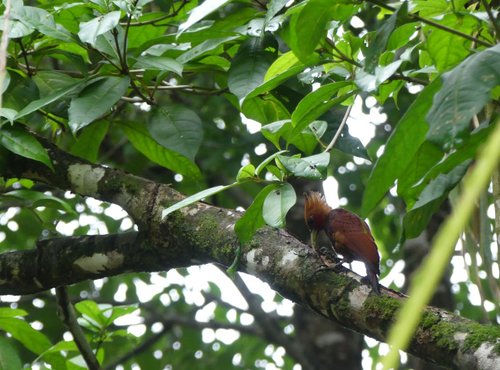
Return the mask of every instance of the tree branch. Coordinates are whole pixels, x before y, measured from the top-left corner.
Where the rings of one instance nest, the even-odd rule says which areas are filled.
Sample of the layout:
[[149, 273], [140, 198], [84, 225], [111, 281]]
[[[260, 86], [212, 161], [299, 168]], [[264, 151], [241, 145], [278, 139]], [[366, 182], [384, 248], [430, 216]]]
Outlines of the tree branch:
[[89, 344], [86, 339], [82, 329], [77, 322], [77, 320], [73, 306], [70, 301], [67, 290], [65, 286], [61, 286], [56, 289], [57, 302], [61, 319], [68, 328], [72, 335], [75, 342], [87, 365], [90, 370], [100, 370], [101, 368], [99, 363]]
[[[162, 220], [161, 215], [164, 208], [184, 198], [167, 185], [159, 184], [113, 169], [90, 164], [70, 155], [43, 141], [56, 169], [55, 173], [42, 164], [13, 154], [9, 159], [9, 176], [42, 181], [52, 186], [115, 203], [123, 207], [138, 222], [139, 232], [120, 235], [61, 238], [40, 242], [38, 249], [0, 254], [0, 294], [26, 294], [78, 281], [129, 272], [163, 270], [198, 263], [216, 262], [228, 266], [233, 260], [238, 243], [233, 224], [241, 217], [237, 212], [199, 202], [186, 207]], [[383, 287], [381, 296], [374, 295], [369, 287], [361, 282], [360, 276], [345, 268], [340, 268], [338, 272], [329, 271], [317, 272], [322, 263], [309, 248], [287, 232], [264, 226], [243, 249], [240, 270], [261, 278], [282, 295], [313, 310], [328, 319], [373, 338], [384, 341], [404, 298], [401, 294]], [[499, 344], [495, 344], [500, 332], [499, 327], [488, 327], [437, 308], [427, 307], [407, 352], [440, 365], [464, 369], [489, 369], [500, 366]]]

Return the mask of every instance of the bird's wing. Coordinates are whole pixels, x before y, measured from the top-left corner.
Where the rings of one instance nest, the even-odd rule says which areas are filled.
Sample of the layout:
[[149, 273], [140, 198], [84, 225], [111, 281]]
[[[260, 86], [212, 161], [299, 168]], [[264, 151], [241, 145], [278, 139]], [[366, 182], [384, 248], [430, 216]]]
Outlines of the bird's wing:
[[341, 253], [350, 255], [353, 259], [362, 261], [369, 265], [372, 270], [378, 274], [379, 257], [376, 244], [368, 226], [363, 220], [356, 215], [348, 211], [341, 209], [335, 209], [330, 214], [327, 233], [334, 238], [336, 249]]

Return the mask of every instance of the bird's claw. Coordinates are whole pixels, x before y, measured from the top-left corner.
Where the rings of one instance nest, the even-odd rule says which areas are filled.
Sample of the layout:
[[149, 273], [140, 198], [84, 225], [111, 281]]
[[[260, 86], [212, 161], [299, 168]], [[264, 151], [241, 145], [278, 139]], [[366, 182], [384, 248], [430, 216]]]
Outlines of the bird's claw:
[[299, 257], [304, 258], [309, 257], [312, 253], [313, 255], [313, 252], [306, 250], [305, 253], [302, 254], [298, 252], [294, 251], [292, 252]]

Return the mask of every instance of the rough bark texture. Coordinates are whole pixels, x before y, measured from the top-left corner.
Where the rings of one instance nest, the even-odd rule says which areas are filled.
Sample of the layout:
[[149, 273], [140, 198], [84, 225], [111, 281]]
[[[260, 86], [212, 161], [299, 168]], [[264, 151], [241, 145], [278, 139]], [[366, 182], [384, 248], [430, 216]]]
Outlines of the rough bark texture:
[[[136, 222], [140, 230], [137, 235], [66, 238], [46, 242], [38, 249], [0, 254], [0, 294], [22, 294], [39, 291], [70, 282], [93, 279], [129, 271], [154, 271], [200, 263], [215, 262], [227, 266], [234, 259], [237, 242], [233, 226], [240, 216], [236, 211], [211, 206], [200, 202], [172, 214], [162, 221], [161, 213], [164, 208], [182, 199], [182, 195], [166, 185], [159, 184], [113, 169], [90, 164], [69, 155], [46, 143], [56, 170], [55, 174], [42, 164], [17, 156], [12, 157], [10, 172], [1, 175], [39, 180], [53, 186], [114, 203], [123, 207]], [[381, 296], [374, 295], [369, 287], [361, 282], [360, 276], [342, 267], [338, 272], [318, 270], [322, 263], [304, 244], [286, 232], [266, 227], [261, 229], [244, 249], [240, 269], [266, 281], [282, 295], [343, 326], [382, 341], [386, 340], [388, 331], [404, 297], [396, 292], [383, 288]], [[500, 328], [482, 325], [437, 308], [428, 307], [407, 352], [446, 367], [464, 369], [489, 369], [500, 368]], [[33, 262], [43, 258], [45, 266], [33, 269]], [[30, 277], [20, 286], [21, 275]], [[89, 249], [80, 247], [80, 242], [89, 244]], [[62, 275], [73, 277], [63, 281]]]

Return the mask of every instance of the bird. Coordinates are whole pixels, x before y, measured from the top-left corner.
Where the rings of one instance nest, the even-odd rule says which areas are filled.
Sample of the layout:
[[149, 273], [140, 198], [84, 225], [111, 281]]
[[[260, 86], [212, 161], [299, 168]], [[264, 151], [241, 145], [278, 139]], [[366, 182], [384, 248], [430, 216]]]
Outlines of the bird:
[[331, 243], [335, 252], [342, 255], [343, 259], [332, 267], [334, 268], [345, 262], [349, 263], [355, 260], [363, 262], [366, 266], [367, 278], [373, 290], [376, 294], [380, 294], [377, 275], [379, 275], [379, 259], [378, 249], [369, 227], [365, 221], [355, 214], [351, 212], [341, 208], [332, 209], [326, 202], [325, 198], [318, 192], [311, 192], [304, 193], [305, 197], [304, 217], [306, 224], [311, 232], [311, 246], [325, 264], [328, 265], [318, 250], [316, 243], [318, 233], [322, 230], [325, 232]]

